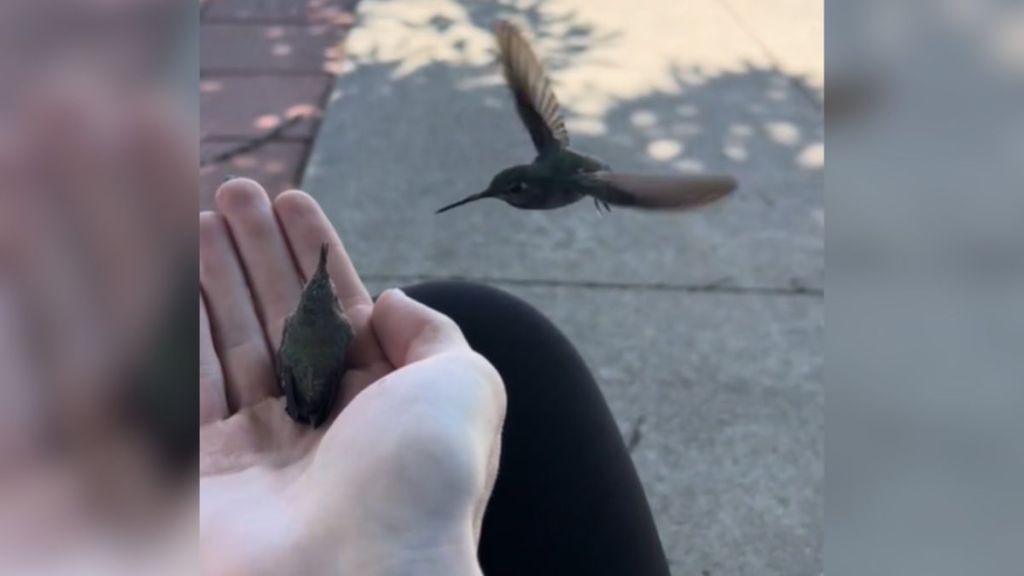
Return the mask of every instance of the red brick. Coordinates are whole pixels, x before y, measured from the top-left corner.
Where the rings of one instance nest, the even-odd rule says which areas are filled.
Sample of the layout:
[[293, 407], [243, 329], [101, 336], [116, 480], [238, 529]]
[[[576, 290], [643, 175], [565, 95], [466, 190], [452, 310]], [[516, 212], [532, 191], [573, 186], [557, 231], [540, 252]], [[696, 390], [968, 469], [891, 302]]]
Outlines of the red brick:
[[235, 21], [278, 22], [305, 22], [350, 25], [354, 19], [353, 14], [357, 0], [211, 0], [209, 7], [204, 13], [204, 18]]
[[[223, 163], [204, 167], [200, 171], [200, 189], [199, 210], [213, 209], [213, 194], [228, 175], [251, 178], [261, 183], [272, 196], [298, 185], [300, 168], [310, 146], [304, 142], [270, 142], [252, 152], [237, 156]], [[207, 158], [237, 146], [239, 142], [214, 142], [201, 144], [201, 158]]]
[[[269, 76], [200, 78], [201, 131], [204, 137], [250, 137], [264, 134], [293, 115], [316, 115], [332, 81], [329, 76]], [[285, 136], [309, 137], [314, 134], [317, 122], [315, 118], [300, 122], [286, 131]]]
[[342, 55], [340, 43], [346, 29], [335, 26], [276, 26], [237, 24], [203, 24], [200, 29], [201, 41], [201, 70], [260, 71], [309, 72], [313, 73], [336, 70]]

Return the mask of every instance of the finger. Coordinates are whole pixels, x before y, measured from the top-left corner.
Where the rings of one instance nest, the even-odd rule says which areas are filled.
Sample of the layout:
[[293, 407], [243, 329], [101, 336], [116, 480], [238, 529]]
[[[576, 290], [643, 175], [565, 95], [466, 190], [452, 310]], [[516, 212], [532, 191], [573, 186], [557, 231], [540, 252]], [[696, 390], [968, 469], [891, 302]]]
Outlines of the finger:
[[359, 277], [336, 231], [316, 201], [306, 193], [296, 190], [291, 190], [283, 193], [274, 200], [274, 207], [302, 276], [308, 279], [316, 269], [321, 244], [326, 242], [329, 247], [327, 269], [335, 285], [336, 294], [357, 335], [351, 345], [350, 356], [358, 366], [365, 366], [385, 360], [369, 323], [373, 301]]
[[195, 193], [199, 186], [199, 175], [195, 167], [198, 157], [198, 138], [195, 133], [194, 120], [174, 102], [169, 101], [164, 94], [145, 92], [133, 113], [130, 124], [131, 130], [128, 154], [139, 202], [152, 222], [154, 236], [174, 245], [195, 242], [194, 216], [198, 210], [198, 197]]
[[375, 304], [372, 317], [372, 325], [383, 350], [389, 361], [397, 368], [446, 352], [470, 350], [469, 346], [458, 326], [448, 317], [410, 298], [399, 289], [391, 289], [380, 296]]
[[278, 224], [269, 198], [265, 190], [256, 182], [245, 179], [235, 179], [221, 186], [216, 195], [216, 203], [220, 212], [224, 216], [244, 265], [263, 325], [273, 350], [279, 349], [285, 320], [294, 309], [301, 293], [302, 283], [290, 253], [282, 231]]
[[199, 216], [200, 280], [203, 292], [206, 296], [214, 344], [225, 376], [225, 388], [228, 407], [232, 411], [252, 405], [278, 392], [279, 388], [274, 377], [273, 362], [249, 292], [245, 276], [226, 227], [220, 214], [205, 212]]
[[44, 414], [39, 403], [41, 382], [36, 379], [36, 375], [30, 361], [34, 356], [28, 345], [28, 331], [25, 327], [25, 316], [23, 308], [16, 300], [16, 290], [0, 275], [0, 366], [4, 367], [0, 374], [0, 472], [9, 471], [18, 465], [18, 459], [37, 449], [44, 436], [43, 432]]
[[19, 169], [12, 188], [4, 195], [3, 211], [11, 215], [7, 232], [16, 250], [7, 253], [14, 276], [21, 284], [29, 317], [28, 324], [34, 334], [36, 347], [47, 352], [45, 362], [38, 365], [38, 375], [45, 385], [48, 407], [55, 414], [51, 420], [69, 428], [80, 425], [87, 428], [94, 419], [101, 418], [110, 398], [114, 381], [106, 365], [112, 351], [110, 318], [105, 316], [96, 304], [94, 278], [76, 250], [81, 243], [74, 230], [67, 224], [68, 208], [55, 200], [54, 186], [65, 166], [56, 166], [53, 139], [60, 135], [48, 134], [42, 122], [29, 122], [15, 153]]
[[0, 373], [0, 472], [10, 470], [19, 456], [35, 447], [35, 442], [42, 437], [40, 424], [44, 422], [38, 401], [42, 387], [32, 363], [36, 358], [32, 347], [25, 302], [19, 301], [17, 289], [9, 276], [23, 271], [13, 266], [15, 261], [12, 252], [20, 251], [17, 246], [19, 217], [24, 217], [23, 203], [27, 200], [14, 192], [23, 188], [22, 172], [15, 145], [9, 134], [0, 134], [0, 176], [6, 184], [0, 186], [0, 366], [4, 366]]
[[199, 350], [200, 354], [199, 367], [199, 421], [200, 425], [226, 418], [229, 414], [224, 385], [224, 376], [215, 347], [212, 335], [204, 297], [200, 293], [199, 304]]
[[56, 212], [65, 217], [65, 224], [75, 237], [72, 247], [87, 265], [83, 270], [82, 289], [86, 291], [89, 305], [99, 309], [112, 329], [111, 334], [121, 340], [117, 345], [129, 355], [133, 354], [129, 347], [144, 340], [141, 333], [161, 298], [156, 270], [161, 260], [153, 257], [162, 242], [152, 232], [149, 214], [141, 210], [128, 181], [129, 166], [125, 154], [128, 143], [129, 125], [116, 108], [125, 105], [124, 96], [109, 92], [90, 82], [68, 80], [59, 92], [51, 92], [41, 98], [35, 109], [37, 137], [46, 150], [41, 168], [46, 174], [47, 190]]
[[307, 279], [312, 276], [316, 269], [321, 244], [326, 242], [329, 246], [328, 270], [335, 284], [336, 293], [342, 305], [346, 310], [362, 306], [372, 305], [372, 299], [360, 279], [336, 231], [316, 201], [306, 193], [296, 190], [291, 190], [283, 193], [276, 198], [274, 205], [302, 274]]
[[0, 177], [4, 183], [0, 188], [0, 272], [10, 266], [17, 251], [17, 236], [16, 231], [23, 209], [24, 198], [14, 191], [23, 190], [27, 186], [24, 162], [20, 158], [23, 154], [23, 143], [16, 141], [16, 136], [10, 126], [0, 122]]

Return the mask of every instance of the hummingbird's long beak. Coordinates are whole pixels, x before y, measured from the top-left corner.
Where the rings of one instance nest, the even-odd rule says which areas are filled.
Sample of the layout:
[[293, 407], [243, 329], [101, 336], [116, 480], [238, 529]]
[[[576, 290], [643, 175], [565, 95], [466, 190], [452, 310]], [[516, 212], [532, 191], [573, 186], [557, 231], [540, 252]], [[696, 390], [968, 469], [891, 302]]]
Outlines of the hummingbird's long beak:
[[486, 191], [471, 195], [461, 200], [443, 207], [435, 212], [436, 215], [471, 202], [485, 198], [495, 196], [490, 190], [484, 190]]

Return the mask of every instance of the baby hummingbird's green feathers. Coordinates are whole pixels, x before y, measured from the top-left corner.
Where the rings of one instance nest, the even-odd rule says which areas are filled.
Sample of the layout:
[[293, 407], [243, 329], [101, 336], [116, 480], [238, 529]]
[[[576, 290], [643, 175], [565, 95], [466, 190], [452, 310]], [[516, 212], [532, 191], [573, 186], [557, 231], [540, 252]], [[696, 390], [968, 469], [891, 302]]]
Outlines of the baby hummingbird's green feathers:
[[334, 292], [333, 285], [326, 268], [328, 245], [322, 244], [317, 270], [304, 288], [297, 308], [285, 321], [281, 345], [277, 357], [278, 376], [286, 397], [288, 414], [297, 422], [319, 427], [330, 417], [346, 365], [346, 352], [354, 334]]

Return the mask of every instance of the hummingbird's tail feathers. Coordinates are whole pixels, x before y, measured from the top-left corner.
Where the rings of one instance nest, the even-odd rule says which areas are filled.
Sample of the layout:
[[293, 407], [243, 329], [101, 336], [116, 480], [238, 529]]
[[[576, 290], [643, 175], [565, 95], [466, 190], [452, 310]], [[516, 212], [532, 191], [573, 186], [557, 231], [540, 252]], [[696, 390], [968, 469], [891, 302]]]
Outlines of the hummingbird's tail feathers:
[[460, 206], [485, 198], [493, 196], [493, 195], [489, 190], [471, 195], [463, 199], [438, 209], [434, 214], [439, 214]]
[[320, 274], [327, 275], [327, 257], [329, 248], [328, 243], [325, 242], [321, 244], [318, 263], [317, 269], [315, 274]]
[[329, 247], [328, 243], [324, 242], [321, 245], [318, 264], [318, 269], [326, 269], [327, 258]]
[[593, 175], [594, 184], [588, 187], [588, 193], [599, 200], [615, 205], [642, 209], [685, 210], [696, 208], [712, 203], [730, 194], [738, 185], [736, 179], [729, 175], [657, 176], [602, 172]]
[[312, 276], [310, 276], [307, 286], [310, 284], [319, 283], [330, 282], [330, 277], [327, 268], [327, 258], [329, 249], [328, 244], [325, 242], [321, 244], [317, 267]]

